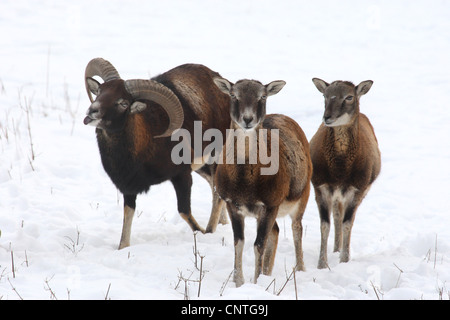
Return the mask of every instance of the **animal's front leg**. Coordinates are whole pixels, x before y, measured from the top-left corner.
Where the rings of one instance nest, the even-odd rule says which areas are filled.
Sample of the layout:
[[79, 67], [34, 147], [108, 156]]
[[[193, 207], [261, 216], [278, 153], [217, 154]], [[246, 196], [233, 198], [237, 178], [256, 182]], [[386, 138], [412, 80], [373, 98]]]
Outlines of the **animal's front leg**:
[[[269, 234], [273, 230], [274, 232], [278, 231], [273, 229], [277, 215], [278, 211], [278, 207], [265, 207], [261, 209], [257, 217], [257, 234], [256, 239], [254, 244], [255, 260], [255, 266], [254, 283], [256, 283], [258, 278], [261, 273], [263, 265], [263, 260]], [[276, 247], [269, 249], [272, 251], [268, 254], [271, 256], [270, 260], [274, 259], [274, 255], [276, 250]], [[276, 243], [271, 241], [272, 245], [276, 246]]]
[[353, 224], [355, 217], [356, 211], [358, 207], [361, 202], [362, 198], [358, 193], [353, 200], [347, 207], [345, 210], [345, 213], [343, 221], [343, 236], [342, 249], [340, 253], [340, 262], [348, 262], [350, 259], [350, 247], [351, 233]]
[[318, 206], [320, 218], [321, 242], [319, 258], [318, 267], [319, 269], [323, 269], [328, 267], [327, 254], [327, 246], [328, 238], [330, 230], [330, 213], [331, 215], [330, 206], [330, 196], [328, 192], [326, 192], [328, 186], [324, 185], [319, 188], [315, 188], [316, 201]]
[[137, 195], [124, 195], [124, 215], [123, 222], [122, 233], [119, 246], [119, 250], [124, 248], [130, 246], [131, 227], [136, 205], [136, 199]]
[[234, 241], [235, 256], [234, 261], [234, 280], [236, 287], [240, 287], [245, 282], [244, 280], [242, 264], [242, 257], [245, 239], [244, 234], [245, 220], [244, 222], [245, 217], [238, 213], [238, 209], [230, 200], [227, 204], [228, 211], [230, 215], [231, 222], [233, 231]]
[[206, 231], [202, 228], [200, 226], [192, 215], [191, 210], [191, 198], [192, 176], [190, 170], [189, 172], [185, 172], [171, 179], [173, 185], [176, 192], [178, 208], [178, 211], [180, 215], [189, 225], [193, 231], [200, 231], [203, 233]]

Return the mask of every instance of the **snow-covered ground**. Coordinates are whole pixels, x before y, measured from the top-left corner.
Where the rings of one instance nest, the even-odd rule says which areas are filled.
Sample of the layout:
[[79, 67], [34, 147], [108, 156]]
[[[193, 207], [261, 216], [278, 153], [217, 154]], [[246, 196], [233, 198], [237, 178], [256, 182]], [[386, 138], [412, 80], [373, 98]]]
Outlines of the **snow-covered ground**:
[[[234, 1], [118, 1], [31, 1], [1, 0], [0, 8], [0, 299], [184, 299], [296, 299], [312, 299], [450, 299], [450, 211], [448, 207], [450, 193], [450, 2], [445, 0], [421, 1]], [[204, 270], [199, 296], [199, 270], [195, 267], [194, 235], [177, 213], [175, 194], [170, 182], [153, 187], [148, 194], [139, 196], [129, 249], [117, 250], [121, 230], [123, 200], [104, 172], [101, 165], [93, 128], [84, 126], [82, 121], [89, 102], [84, 87], [83, 74], [87, 62], [94, 57], [103, 57], [113, 63], [124, 78], [148, 78], [183, 63], [191, 62], [205, 64], [231, 81], [248, 77], [267, 83], [280, 78], [288, 83], [277, 96], [269, 98], [267, 111], [283, 113], [296, 119], [310, 139], [321, 122], [324, 100], [311, 81], [314, 76], [329, 81], [340, 79], [353, 81], [374, 80], [373, 88], [361, 101], [361, 108], [374, 125], [382, 154], [382, 172], [357, 213], [352, 236], [350, 263], [340, 264], [337, 253], [332, 253], [333, 231], [329, 241], [329, 269], [317, 270], [320, 241], [319, 219], [313, 192], [303, 219], [305, 272], [299, 272], [286, 283], [295, 262], [289, 217], [280, 220], [280, 241], [272, 276], [262, 276], [253, 285], [255, 221], [247, 217], [244, 269], [246, 284], [238, 289], [228, 278], [232, 270], [234, 252], [231, 225], [219, 226], [214, 234], [196, 234], [197, 266]], [[211, 196], [208, 184], [195, 174], [192, 201], [193, 216], [205, 227], [209, 218]]]

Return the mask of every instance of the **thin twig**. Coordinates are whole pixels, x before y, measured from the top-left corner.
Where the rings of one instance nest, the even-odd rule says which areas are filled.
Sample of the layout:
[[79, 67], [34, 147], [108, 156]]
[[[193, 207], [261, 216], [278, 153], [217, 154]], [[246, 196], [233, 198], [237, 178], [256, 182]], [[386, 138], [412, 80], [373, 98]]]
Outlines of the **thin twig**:
[[5, 94], [6, 92], [4, 84], [1, 78], [0, 80], [0, 90], [1, 94]]
[[45, 283], [47, 286], [48, 287], [44, 289], [50, 292], [50, 298], [52, 298], [56, 300], [58, 300], [55, 294], [51, 288], [49, 284], [49, 281], [51, 281], [54, 275], [49, 279], [45, 279]]
[[232, 270], [224, 283], [223, 283], [219, 293], [220, 293], [220, 296], [222, 296], [226, 286], [229, 281], [229, 280], [234, 272], [234, 270]]
[[427, 252], [425, 256], [424, 261], [426, 261], [428, 263], [430, 261], [431, 253], [431, 247]]
[[177, 289], [180, 282], [183, 281], [184, 281], [185, 285], [184, 292], [184, 300], [190, 300], [189, 296], [188, 283], [189, 282], [198, 282], [195, 280], [190, 280], [191, 275], [192, 277], [193, 271], [192, 272], [188, 278], [183, 277], [182, 273], [183, 272], [179, 271], [179, 277], [178, 275], [179, 281], [175, 289]]
[[25, 261], [27, 268], [29, 266], [28, 261], [28, 259], [26, 249], [25, 252]]
[[200, 255], [200, 268], [199, 273], [200, 271], [199, 279], [198, 296], [199, 298], [200, 296], [201, 286], [202, 282], [203, 274], [202, 275], [203, 259], [205, 257]]
[[7, 279], [10, 284], [12, 289], [18, 296], [22, 301], [23, 299], [16, 289], [12, 284], [9, 279], [9, 276]]
[[72, 237], [66, 236], [65, 237], [71, 242], [71, 246], [67, 245], [69, 244], [64, 244], [64, 246], [76, 256], [84, 247], [84, 245], [83, 243], [80, 247], [80, 232], [77, 226], [77, 236], [76, 241], [71, 238]]
[[0, 282], [1, 280], [6, 273], [7, 267], [6, 267], [4, 268], [3, 268], [2, 272], [0, 274]]
[[433, 266], [434, 270], [436, 266], [437, 252], [437, 235], [436, 233], [435, 244], [435, 248], [434, 263], [434, 268]]
[[11, 260], [12, 270], [13, 278], [15, 278], [15, 272], [14, 261], [14, 257], [12, 249], [11, 252]]
[[[31, 130], [30, 111], [30, 105], [28, 102], [26, 97], [24, 97], [25, 103], [25, 110], [27, 121], [27, 126], [30, 143], [31, 155], [31, 160], [34, 161], [35, 159], [35, 155], [33, 142]], [[32, 168], [34, 172], [34, 168], [32, 166]]]
[[370, 282], [375, 293], [378, 300], [380, 300], [380, 299], [377, 292], [376, 288], [371, 280]]
[[295, 292], [296, 300], [298, 300], [297, 286], [295, 272], [295, 266], [293, 270], [294, 284]]
[[109, 291], [110, 291], [111, 284], [110, 282], [105, 296], [105, 300], [111, 300], [111, 298], [108, 298]]
[[397, 288], [400, 280], [400, 278], [403, 272], [402, 268], [401, 270], [394, 262], [394, 265], [400, 272], [399, 276], [397, 280], [397, 282], [395, 288]]
[[274, 278], [269, 284], [266, 288], [265, 291], [269, 291], [268, 290], [273, 283], [274, 291], [273, 289], [273, 294], [275, 294], [275, 287], [276, 279]]
[[197, 253], [198, 255], [197, 246], [197, 242], [196, 238], [197, 232], [196, 230], [193, 234], [194, 238], [194, 245], [193, 249], [194, 259], [194, 264], [196, 269], [198, 270], [197, 261]]
[[291, 278], [295, 272], [295, 268], [294, 266], [293, 270], [289, 276], [289, 278], [288, 276], [285, 282], [279, 291], [278, 290], [277, 296], [279, 296], [284, 289], [287, 284], [291, 279]]

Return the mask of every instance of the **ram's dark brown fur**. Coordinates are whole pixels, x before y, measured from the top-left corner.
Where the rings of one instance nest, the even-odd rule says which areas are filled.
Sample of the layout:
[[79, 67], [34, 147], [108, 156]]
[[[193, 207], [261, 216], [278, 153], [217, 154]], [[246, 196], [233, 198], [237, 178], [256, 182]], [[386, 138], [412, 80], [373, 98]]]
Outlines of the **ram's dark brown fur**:
[[[100, 84], [97, 98], [88, 111], [85, 123], [89, 124], [101, 111], [108, 116], [108, 122], [97, 126], [96, 133], [103, 167], [115, 185], [124, 196], [124, 224], [119, 248], [129, 246], [131, 223], [135, 209], [137, 195], [148, 191], [151, 186], [168, 180], [172, 182], [176, 192], [179, 213], [186, 220], [193, 230], [203, 230], [191, 215], [191, 202], [192, 168], [190, 163], [174, 164], [171, 158], [171, 151], [178, 141], [171, 141], [171, 137], [155, 138], [166, 130], [170, 121], [168, 115], [158, 103], [148, 100], [141, 100], [147, 106], [141, 111], [133, 113], [128, 109], [124, 111], [114, 104], [121, 99], [127, 100], [129, 106], [133, 103], [132, 98], [125, 88], [123, 79], [114, 79]], [[186, 64], [175, 68], [152, 79], [173, 91], [180, 101], [184, 114], [184, 121], [182, 125], [193, 136], [194, 121], [201, 121], [203, 132], [210, 128], [217, 128], [224, 134], [230, 123], [229, 111], [229, 97], [220, 91], [213, 82], [213, 78], [219, 76], [219, 74], [202, 65]], [[215, 165], [202, 164], [195, 168], [212, 186]], [[208, 224], [207, 232], [214, 231], [218, 218]], [[92, 110], [94, 106], [100, 110]], [[213, 206], [213, 211], [218, 209]], [[192, 138], [192, 150], [194, 142]]]

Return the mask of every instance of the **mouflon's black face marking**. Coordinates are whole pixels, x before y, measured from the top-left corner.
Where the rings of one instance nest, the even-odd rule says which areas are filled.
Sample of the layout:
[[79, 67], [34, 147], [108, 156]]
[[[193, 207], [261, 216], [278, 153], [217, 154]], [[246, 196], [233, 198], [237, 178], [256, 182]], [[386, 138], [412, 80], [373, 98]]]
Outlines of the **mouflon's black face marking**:
[[114, 131], [123, 128], [126, 116], [130, 111], [131, 102], [133, 101], [131, 94], [127, 91], [123, 80], [119, 79], [106, 82], [102, 84], [98, 83], [94, 78], [88, 78], [87, 81], [89, 89], [96, 97], [96, 98], [87, 111], [84, 121], [84, 125], [91, 125], [100, 129]]

